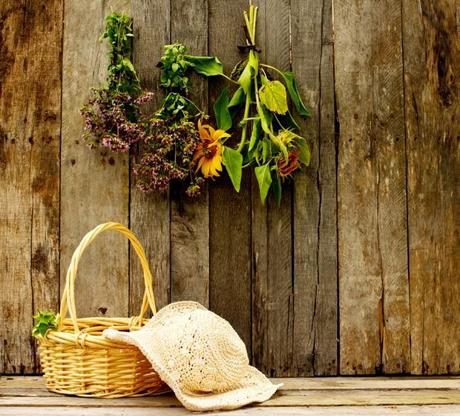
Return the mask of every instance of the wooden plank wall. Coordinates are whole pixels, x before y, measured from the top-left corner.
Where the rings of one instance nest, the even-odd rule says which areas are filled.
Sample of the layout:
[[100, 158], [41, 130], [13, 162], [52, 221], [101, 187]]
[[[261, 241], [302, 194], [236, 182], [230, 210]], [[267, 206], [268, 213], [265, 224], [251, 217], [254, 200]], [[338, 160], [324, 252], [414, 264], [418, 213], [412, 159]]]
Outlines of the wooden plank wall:
[[[128, 169], [137, 159], [89, 149], [80, 142], [82, 123], [78, 111], [92, 87], [104, 81], [107, 48], [97, 40], [109, 10], [123, 10], [133, 15], [135, 31], [133, 59], [145, 88], [158, 91], [159, 73], [155, 66], [166, 42], [185, 42], [193, 54], [217, 54], [228, 72], [240, 57], [236, 45], [242, 43], [242, 12], [247, 0], [115, 0], [101, 1], [39, 0], [32, 2], [6, 0], [0, 4], [0, 237], [0, 373], [30, 374], [38, 371], [36, 349], [30, 334], [33, 311], [57, 306], [70, 256], [84, 233], [100, 222], [113, 220], [128, 224], [141, 238], [154, 271], [158, 306], [180, 299], [196, 299], [229, 320], [244, 340], [253, 363], [269, 376], [298, 376], [350, 374], [460, 374], [460, 246], [459, 235], [460, 201], [460, 106], [459, 102], [460, 44], [457, 0], [394, 0], [259, 0], [258, 44], [267, 63], [296, 72], [302, 96], [312, 111], [312, 118], [301, 124], [312, 148], [312, 164], [285, 193], [280, 209], [271, 200], [262, 208], [254, 178], [247, 174], [237, 195], [226, 178], [220, 178], [195, 202], [180, 200], [174, 195], [144, 195], [137, 191]], [[143, 290], [138, 261], [122, 237], [110, 234], [95, 242], [83, 256], [78, 279], [78, 311], [80, 315], [129, 315], [137, 312]], [[195, 100], [208, 111], [223, 82], [219, 80], [205, 81], [194, 76]]]

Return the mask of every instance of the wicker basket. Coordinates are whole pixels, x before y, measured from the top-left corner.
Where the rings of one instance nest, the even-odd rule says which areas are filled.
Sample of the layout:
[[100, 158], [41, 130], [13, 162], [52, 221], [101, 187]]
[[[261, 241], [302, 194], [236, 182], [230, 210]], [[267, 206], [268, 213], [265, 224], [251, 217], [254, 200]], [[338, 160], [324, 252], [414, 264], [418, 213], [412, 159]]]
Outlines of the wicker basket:
[[[86, 397], [100, 397], [111, 398], [131, 396], [143, 396], [161, 393], [168, 389], [151, 366], [149, 362], [136, 348], [108, 340], [102, 336], [102, 331], [107, 328], [129, 331], [138, 329], [146, 323], [144, 316], [149, 306], [153, 313], [156, 312], [153, 289], [152, 277], [143, 248], [134, 234], [121, 224], [111, 222], [97, 226], [84, 237], [75, 251], [67, 272], [66, 281], [61, 302], [59, 330], [49, 332], [39, 340], [41, 364], [48, 389], [55, 392]], [[142, 264], [145, 286], [145, 292], [139, 316], [130, 318], [119, 318], [97, 317], [77, 319], [75, 303], [75, 282], [79, 260], [85, 249], [99, 234], [108, 230], [115, 230], [126, 236], [130, 241]], [[71, 319], [65, 318], [68, 311]]]

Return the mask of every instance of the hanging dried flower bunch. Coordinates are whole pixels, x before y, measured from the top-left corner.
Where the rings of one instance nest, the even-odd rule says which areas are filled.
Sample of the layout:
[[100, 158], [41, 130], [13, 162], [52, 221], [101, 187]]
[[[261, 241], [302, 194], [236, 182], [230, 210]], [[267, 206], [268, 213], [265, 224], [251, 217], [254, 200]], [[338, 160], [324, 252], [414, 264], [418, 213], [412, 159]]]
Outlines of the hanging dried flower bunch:
[[[292, 73], [281, 71], [271, 66], [260, 63], [259, 50], [256, 45], [257, 8], [251, 5], [244, 13], [246, 45], [240, 48], [248, 53], [247, 58], [237, 64], [229, 77], [224, 73], [222, 63], [215, 57], [189, 55], [185, 46], [181, 44], [166, 45], [164, 54], [159, 64], [161, 71], [161, 86], [166, 93], [160, 109], [146, 117], [141, 107], [153, 99], [153, 94], [141, 90], [140, 83], [130, 59], [132, 51], [132, 19], [123, 14], [113, 13], [106, 18], [106, 29], [100, 38], [109, 40], [110, 49], [107, 86], [95, 90], [82, 111], [85, 122], [85, 138], [91, 145], [105, 147], [117, 152], [127, 152], [139, 143], [140, 154], [139, 161], [134, 167], [138, 188], [145, 192], [168, 190], [171, 185], [177, 186], [191, 197], [199, 195], [205, 182], [220, 175], [224, 167], [236, 191], [239, 193], [243, 168], [253, 167], [259, 185], [261, 202], [264, 203], [271, 188], [278, 203], [281, 199], [282, 183], [303, 166], [309, 165], [310, 154], [306, 140], [297, 133], [300, 129], [289, 108], [288, 97], [299, 115], [306, 118], [309, 114], [301, 99]], [[230, 97], [228, 87], [223, 90], [214, 105], [217, 130], [207, 122], [209, 118], [189, 97], [191, 86], [188, 74], [191, 70], [205, 77], [222, 76], [236, 88]], [[237, 146], [230, 146], [227, 141], [234, 126], [242, 127]]]

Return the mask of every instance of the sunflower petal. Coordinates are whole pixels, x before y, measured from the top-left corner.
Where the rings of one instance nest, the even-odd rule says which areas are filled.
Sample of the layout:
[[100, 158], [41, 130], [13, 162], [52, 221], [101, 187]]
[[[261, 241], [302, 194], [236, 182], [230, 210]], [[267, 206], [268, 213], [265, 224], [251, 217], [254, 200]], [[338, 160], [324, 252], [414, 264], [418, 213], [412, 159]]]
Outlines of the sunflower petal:
[[215, 130], [213, 134], [211, 136], [213, 140], [220, 140], [223, 138], [227, 138], [231, 136], [231, 135], [223, 130], [219, 129], [220, 130]]

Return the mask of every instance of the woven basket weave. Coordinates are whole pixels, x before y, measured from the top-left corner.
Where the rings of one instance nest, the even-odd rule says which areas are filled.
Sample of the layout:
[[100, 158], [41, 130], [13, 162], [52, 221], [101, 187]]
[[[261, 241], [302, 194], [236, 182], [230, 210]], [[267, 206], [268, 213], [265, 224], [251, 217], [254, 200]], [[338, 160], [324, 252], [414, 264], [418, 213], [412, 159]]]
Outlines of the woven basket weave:
[[[75, 251], [68, 269], [61, 304], [59, 325], [57, 331], [50, 331], [39, 340], [40, 358], [48, 389], [55, 392], [86, 397], [100, 397], [111, 398], [131, 396], [143, 396], [161, 393], [168, 390], [148, 361], [137, 348], [111, 341], [102, 336], [103, 329], [110, 328], [125, 331], [137, 330], [148, 321], [143, 318], [149, 307], [156, 314], [152, 277], [143, 248], [134, 234], [121, 224], [110, 222], [98, 226], [86, 234]], [[94, 317], [77, 319], [75, 303], [75, 282], [79, 260], [84, 251], [99, 234], [108, 230], [115, 230], [126, 236], [130, 241], [141, 262], [144, 277], [145, 291], [140, 313], [137, 317], [123, 318]], [[65, 318], [68, 311], [71, 319]]]

